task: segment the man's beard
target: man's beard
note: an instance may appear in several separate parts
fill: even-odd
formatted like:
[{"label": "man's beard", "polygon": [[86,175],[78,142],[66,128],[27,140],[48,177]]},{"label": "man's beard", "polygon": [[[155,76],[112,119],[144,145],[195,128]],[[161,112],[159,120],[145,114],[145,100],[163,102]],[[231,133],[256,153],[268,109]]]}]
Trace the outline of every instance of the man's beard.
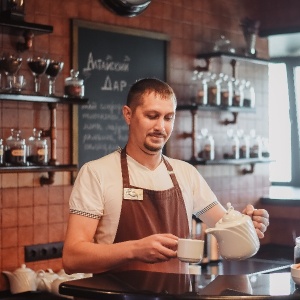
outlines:
[{"label": "man's beard", "polygon": [[163,148],[166,142],[167,136],[165,133],[161,133],[155,132],[157,133],[153,133],[148,136],[152,137],[150,136],[155,136],[160,137],[165,139],[164,143],[157,146],[154,146],[146,141],[145,140],[144,145],[145,149],[146,149],[152,152],[160,152]]},{"label": "man's beard", "polygon": [[164,146],[164,144],[162,145],[156,146],[158,147],[150,146],[149,144],[145,143],[144,144],[145,149],[146,149],[152,152],[157,152],[161,151]]}]

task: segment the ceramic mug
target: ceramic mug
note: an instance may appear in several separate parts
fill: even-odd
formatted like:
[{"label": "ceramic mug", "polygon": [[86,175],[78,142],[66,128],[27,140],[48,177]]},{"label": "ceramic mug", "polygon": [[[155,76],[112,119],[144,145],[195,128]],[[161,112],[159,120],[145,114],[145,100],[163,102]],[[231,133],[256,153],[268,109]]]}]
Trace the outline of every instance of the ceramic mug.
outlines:
[{"label": "ceramic mug", "polygon": [[203,257],[204,247],[204,240],[194,239],[187,239],[179,238],[178,241],[178,246],[177,253],[178,259],[184,262],[193,263],[197,263],[201,261]]}]

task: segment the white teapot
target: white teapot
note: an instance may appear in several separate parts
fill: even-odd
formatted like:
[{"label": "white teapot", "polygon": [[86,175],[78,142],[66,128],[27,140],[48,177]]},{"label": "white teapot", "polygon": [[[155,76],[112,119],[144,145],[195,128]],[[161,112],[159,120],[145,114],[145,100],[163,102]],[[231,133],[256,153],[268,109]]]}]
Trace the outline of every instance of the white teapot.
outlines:
[{"label": "white teapot", "polygon": [[11,293],[14,294],[26,292],[31,291],[36,291],[37,287],[36,282],[36,274],[32,269],[28,268],[27,268],[25,264],[22,264],[20,268],[17,269],[13,272],[6,271],[2,271],[8,278],[9,280]]},{"label": "white teapot", "polygon": [[245,215],[237,211],[236,212],[229,202],[227,205],[228,209],[224,216],[217,222],[214,228],[209,228],[204,232],[212,234],[216,237],[220,254],[224,259],[233,260],[241,260],[246,259],[256,254],[260,247],[260,243],[255,229],[251,218],[247,215]]},{"label": "white teapot", "polygon": [[42,270],[37,271],[37,290],[51,292],[51,286],[54,280],[55,280],[60,276],[54,272],[53,271],[52,269],[47,269],[46,271]]}]

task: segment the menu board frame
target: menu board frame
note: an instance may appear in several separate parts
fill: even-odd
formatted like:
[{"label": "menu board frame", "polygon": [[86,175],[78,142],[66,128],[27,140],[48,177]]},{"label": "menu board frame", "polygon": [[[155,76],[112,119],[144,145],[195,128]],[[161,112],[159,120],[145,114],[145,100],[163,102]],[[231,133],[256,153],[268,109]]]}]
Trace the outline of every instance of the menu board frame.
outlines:
[{"label": "menu board frame", "polygon": [[[128,70],[135,69],[137,73],[135,80],[146,77],[155,77],[164,81],[168,81],[169,62],[168,57],[169,43],[170,39],[167,34],[130,28],[104,24],[76,19],[71,20],[72,34],[72,68],[79,71],[79,78],[85,79],[84,72],[80,65],[81,54],[80,45],[85,45],[84,49],[87,47],[96,45],[96,43],[101,43],[110,50],[105,50],[107,55],[93,53],[93,59],[104,62],[109,58],[112,62],[120,54],[127,57],[128,61]],[[89,157],[89,153],[84,150],[87,145],[82,141],[86,140],[81,138],[82,125],[79,124],[82,117],[80,110],[83,110],[81,105],[72,107],[72,139],[73,143],[72,152],[72,162],[80,167],[87,161],[99,158],[103,156],[99,150],[99,157]],[[113,82],[112,86],[118,90],[126,86],[126,96],[125,93],[125,87],[122,97],[123,104],[125,104],[127,93],[131,84],[133,83],[134,74],[132,75],[130,71],[122,73],[123,79]],[[90,98],[87,105],[94,106],[101,103],[101,91],[98,87],[96,100],[90,97],[88,84],[85,84],[85,97]],[[138,61],[139,65],[132,69],[130,64],[134,64],[134,61]],[[98,134],[98,139],[104,139],[104,135]],[[121,113],[118,109],[119,116],[119,120],[123,120]],[[135,53],[134,57],[126,55],[128,53]],[[80,30],[86,30],[85,33],[80,35]],[[98,126],[104,128],[105,125],[101,126],[101,120]],[[124,39],[128,39],[128,43],[124,43]],[[160,64],[154,68],[155,63]],[[126,76],[131,76],[130,81]],[[90,40],[86,40],[90,34]],[[110,78],[108,74],[105,79]],[[119,126],[119,132],[122,126]],[[141,57],[137,60],[137,56]],[[156,75],[156,70],[159,70]],[[102,85],[105,85],[102,80]]]}]

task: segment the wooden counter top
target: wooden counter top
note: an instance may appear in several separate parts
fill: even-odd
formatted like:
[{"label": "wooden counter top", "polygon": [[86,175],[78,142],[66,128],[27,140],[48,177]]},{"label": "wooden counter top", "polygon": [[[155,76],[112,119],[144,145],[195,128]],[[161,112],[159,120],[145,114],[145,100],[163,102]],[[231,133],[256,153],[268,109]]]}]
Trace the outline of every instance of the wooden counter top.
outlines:
[{"label": "wooden counter top", "polygon": [[155,273],[140,271],[125,271],[127,272],[97,274],[90,278],[64,282],[60,286],[60,293],[65,295],[74,296],[75,299],[85,299],[118,300],[153,299],[157,300],[174,299],[300,299],[300,289],[297,289],[291,277],[290,272],[266,274],[238,275],[212,275],[204,274],[200,275]]}]

